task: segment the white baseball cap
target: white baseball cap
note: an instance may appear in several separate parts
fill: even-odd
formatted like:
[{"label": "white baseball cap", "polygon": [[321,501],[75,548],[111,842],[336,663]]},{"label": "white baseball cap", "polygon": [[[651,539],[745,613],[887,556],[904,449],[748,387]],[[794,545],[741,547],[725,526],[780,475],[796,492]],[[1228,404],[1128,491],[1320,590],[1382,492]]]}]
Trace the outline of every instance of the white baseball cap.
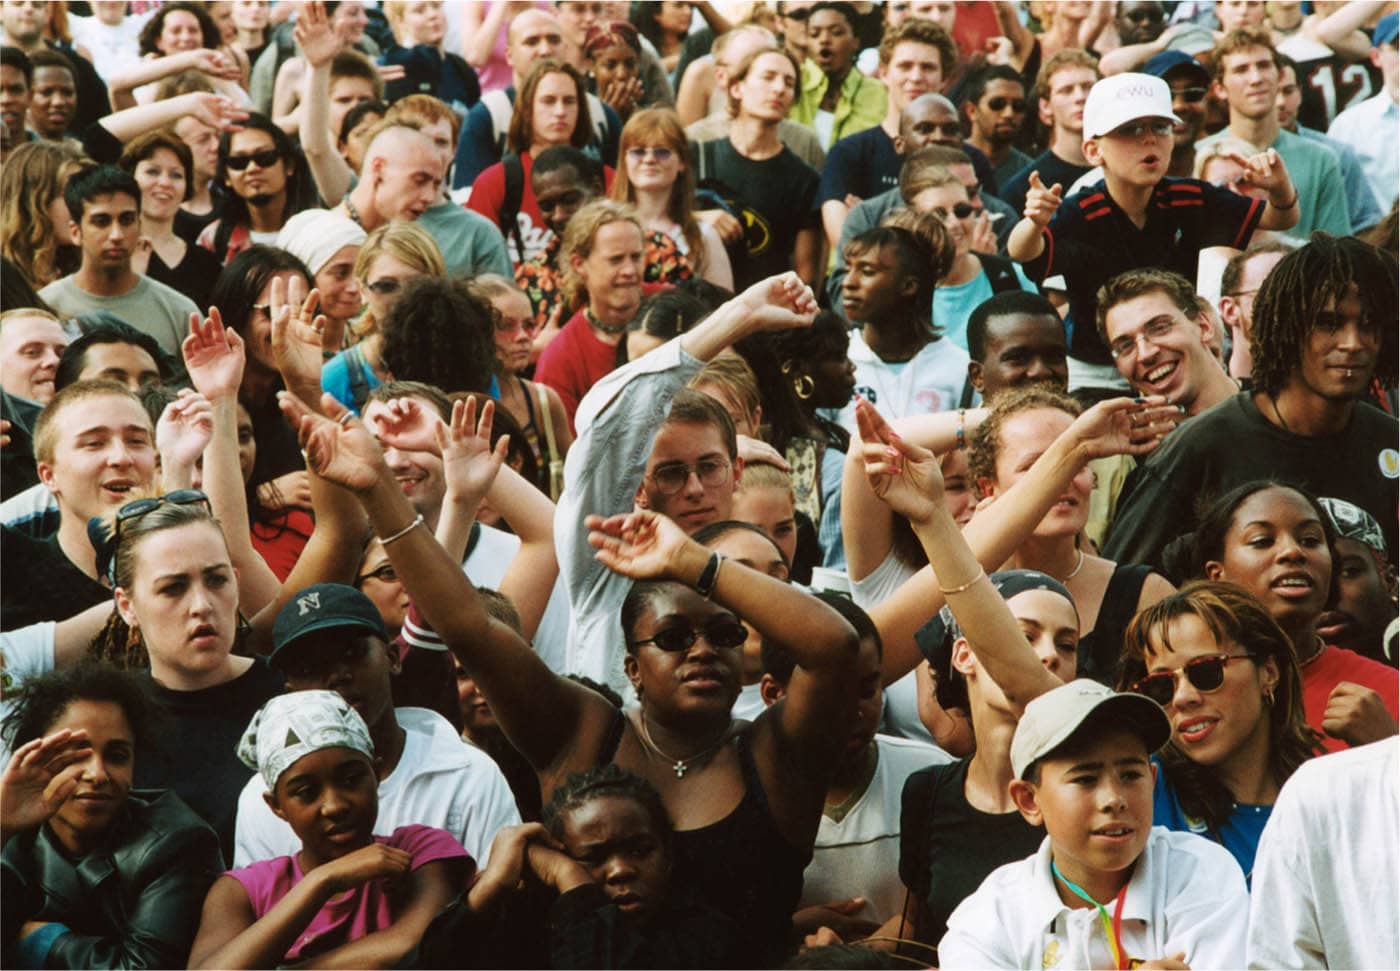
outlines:
[{"label": "white baseball cap", "polygon": [[1163,118],[1179,124],[1182,120],[1172,111],[1172,94],[1169,86],[1163,79],[1150,75],[1130,72],[1115,75],[1098,80],[1090,90],[1085,105],[1083,119],[1083,138],[1087,139],[1100,137],[1131,121],[1144,118]]},{"label": "white baseball cap", "polygon": [[1170,741],[1172,730],[1170,719],[1160,705],[1144,695],[1129,692],[1119,693],[1093,680],[1077,679],[1038,696],[1027,705],[1014,733],[1010,753],[1015,778],[1024,778],[1025,772],[1032,764],[1049,755],[1071,737],[1091,715],[1101,712],[1141,738],[1150,755]]}]

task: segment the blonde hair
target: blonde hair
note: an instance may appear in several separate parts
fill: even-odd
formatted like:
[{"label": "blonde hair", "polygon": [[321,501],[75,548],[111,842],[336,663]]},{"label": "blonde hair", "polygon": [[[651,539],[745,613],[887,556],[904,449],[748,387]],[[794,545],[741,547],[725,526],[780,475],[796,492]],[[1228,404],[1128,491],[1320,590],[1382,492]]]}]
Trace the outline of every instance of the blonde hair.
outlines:
[{"label": "blonde hair", "polygon": [[690,380],[689,387],[699,390],[706,385],[711,385],[720,389],[753,420],[759,415],[762,401],[757,378],[750,365],[741,357],[736,354],[723,354],[713,359]]},{"label": "blonde hair", "polygon": [[671,188],[666,214],[675,223],[679,225],[688,249],[687,259],[698,274],[703,270],[705,251],[699,223],[694,217],[695,201],[695,184],[693,172],[689,164],[689,148],[684,128],[677,113],[671,108],[657,107],[638,110],[628,120],[621,133],[618,149],[618,164],[609,197],[619,202],[636,204],[636,194],[627,174],[626,153],[630,147],[662,144],[678,156],[681,168]]},{"label": "blonde hair", "polygon": [[423,127],[439,121],[445,121],[449,124],[452,143],[456,145],[461,125],[461,118],[445,103],[432,95],[422,94],[412,94],[393,102],[383,120],[403,125],[409,126],[421,131]]},{"label": "blonde hair", "polygon": [[1214,160],[1227,157],[1232,154],[1239,154],[1247,158],[1257,153],[1255,148],[1241,138],[1227,134],[1223,137],[1197,150],[1193,168],[1193,178],[1201,179],[1208,163]]},{"label": "blonde hair", "polygon": [[3,331],[6,322],[15,319],[35,317],[51,321],[62,326],[62,321],[56,316],[47,310],[35,307],[20,307],[0,312],[0,331]]},{"label": "blonde hair", "polygon": [[[392,221],[373,230],[361,246],[354,267],[354,274],[363,287],[369,284],[368,274],[373,263],[381,254],[388,254],[419,271],[423,276],[446,277],[446,268],[442,255],[433,237],[416,222]],[[372,309],[367,307],[360,319],[358,332],[361,337],[377,332],[381,322],[375,319]]]},{"label": "blonde hair", "polygon": [[795,493],[793,488],[791,474],[765,462],[750,462],[745,465],[736,490],[741,493],[753,489],[771,488],[783,490],[795,504]]},{"label": "blonde hair", "polygon": [[[58,417],[69,405],[88,399],[110,397],[127,400],[138,406],[145,417],[146,413],[139,397],[123,384],[107,379],[93,379],[74,383],[59,390],[44,408],[36,420],[33,431],[33,444],[35,460],[39,463],[52,464],[57,444],[58,431],[56,426]],[[147,415],[146,420],[154,437],[154,427]]]},{"label": "blonde hair", "polygon": [[37,140],[18,147],[11,154],[0,171],[0,223],[5,229],[0,255],[15,265],[36,291],[62,276],[55,261],[59,245],[49,210],[55,200],[62,200],[65,182],[84,166],[94,164],[82,152],[63,143]]},{"label": "blonde hair", "polygon": [[563,271],[562,290],[568,306],[579,306],[586,300],[586,288],[582,279],[573,266],[574,255],[585,261],[590,255],[598,233],[604,226],[616,222],[629,222],[637,227],[639,234],[644,234],[639,216],[632,206],[607,198],[593,200],[578,210],[570,219],[566,227],[560,251],[559,264]]}]

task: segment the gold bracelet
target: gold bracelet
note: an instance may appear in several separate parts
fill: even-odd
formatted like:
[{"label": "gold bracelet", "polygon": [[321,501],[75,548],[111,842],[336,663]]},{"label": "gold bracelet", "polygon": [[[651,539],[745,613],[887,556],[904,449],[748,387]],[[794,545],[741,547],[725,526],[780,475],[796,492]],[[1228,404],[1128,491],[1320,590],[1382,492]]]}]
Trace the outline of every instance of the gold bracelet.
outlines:
[{"label": "gold bracelet", "polygon": [[979,568],[978,574],[973,578],[964,584],[950,589],[945,589],[940,586],[939,590],[945,597],[958,594],[965,592],[987,576],[984,570]]},{"label": "gold bracelet", "polygon": [[424,525],[425,521],[421,513],[415,516],[412,522],[402,529],[387,537],[380,537],[379,540],[382,545],[386,547],[392,543],[402,538],[419,526]]}]

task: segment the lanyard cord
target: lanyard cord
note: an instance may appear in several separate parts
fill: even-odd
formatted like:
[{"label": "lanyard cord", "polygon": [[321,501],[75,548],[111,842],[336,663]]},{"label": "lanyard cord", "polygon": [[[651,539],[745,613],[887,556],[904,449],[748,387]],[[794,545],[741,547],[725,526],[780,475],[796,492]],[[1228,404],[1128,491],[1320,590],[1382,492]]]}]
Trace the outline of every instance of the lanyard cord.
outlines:
[{"label": "lanyard cord", "polygon": [[1051,865],[1053,874],[1074,894],[1094,906],[1098,913],[1113,957],[1115,968],[1125,971],[1129,966],[1125,958],[1121,941],[1121,916],[1127,887],[1126,883],[1116,896],[1114,915],[1111,920],[1105,907],[1080,887],[1063,876],[1053,859]]}]

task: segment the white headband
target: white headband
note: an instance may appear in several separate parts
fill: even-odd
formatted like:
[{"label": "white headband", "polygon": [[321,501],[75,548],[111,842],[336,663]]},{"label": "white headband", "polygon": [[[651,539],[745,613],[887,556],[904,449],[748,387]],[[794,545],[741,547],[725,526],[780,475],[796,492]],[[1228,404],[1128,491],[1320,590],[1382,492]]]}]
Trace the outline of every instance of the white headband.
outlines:
[{"label": "white headband", "polygon": [[340,249],[348,245],[362,245],[367,237],[364,229],[347,217],[330,210],[313,209],[301,212],[291,217],[278,233],[276,245],[292,253],[304,262],[313,276],[326,266]]}]

